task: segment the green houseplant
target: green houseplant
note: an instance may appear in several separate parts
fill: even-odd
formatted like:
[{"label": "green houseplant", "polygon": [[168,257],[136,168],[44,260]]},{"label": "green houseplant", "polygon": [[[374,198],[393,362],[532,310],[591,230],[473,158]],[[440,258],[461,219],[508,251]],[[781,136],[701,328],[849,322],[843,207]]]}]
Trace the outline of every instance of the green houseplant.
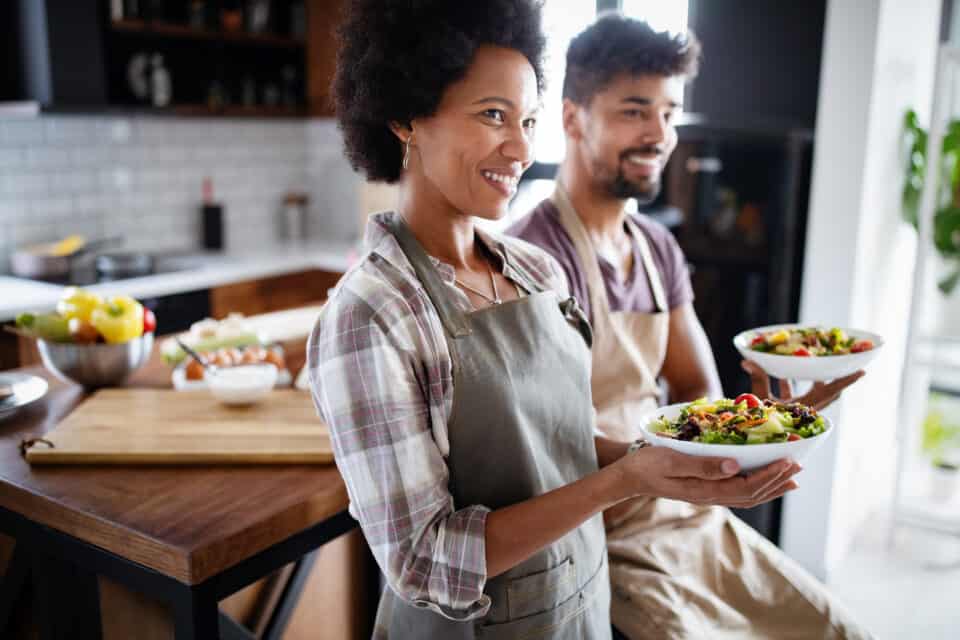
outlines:
[{"label": "green houseplant", "polygon": [[[952,120],[948,124],[942,145],[940,191],[938,195],[933,227],[933,238],[936,249],[948,264],[948,272],[939,282],[939,287],[944,294],[950,294],[960,281],[960,120]],[[905,177],[902,195],[902,209],[904,218],[916,228],[918,224],[920,200],[927,168],[926,153],[928,134],[920,125],[915,111],[908,110],[904,119],[904,146],[907,152]]]},{"label": "green houseplant", "polygon": [[930,394],[927,414],[922,426],[921,451],[929,458],[931,466],[931,496],[943,503],[952,500],[960,481],[960,424],[956,420],[958,403],[956,399],[935,392]]}]

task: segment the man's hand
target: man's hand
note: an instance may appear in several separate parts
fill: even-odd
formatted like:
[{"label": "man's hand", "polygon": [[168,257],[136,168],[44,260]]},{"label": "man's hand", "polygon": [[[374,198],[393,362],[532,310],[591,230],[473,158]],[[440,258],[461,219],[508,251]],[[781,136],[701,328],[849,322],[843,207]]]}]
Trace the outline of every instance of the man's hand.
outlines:
[{"label": "man's hand", "polygon": [[865,373],[861,370],[845,377],[834,380],[828,383],[815,382],[811,390],[802,396],[794,397],[794,392],[790,380],[779,380],[779,397],[773,395],[770,383],[770,377],[753,361],[743,360],[740,367],[751,376],[751,392],[759,397],[788,402],[798,402],[811,407],[819,411],[833,403],[845,389],[861,378]]},{"label": "man's hand", "polygon": [[625,486],[631,496],[664,497],[699,504],[706,504],[740,508],[749,508],[777,498],[798,487],[792,477],[803,468],[791,460],[779,460],[744,476],[738,475],[739,467],[734,459],[716,457],[698,457],[683,454],[664,447],[646,447],[624,457],[616,463],[623,475]]}]

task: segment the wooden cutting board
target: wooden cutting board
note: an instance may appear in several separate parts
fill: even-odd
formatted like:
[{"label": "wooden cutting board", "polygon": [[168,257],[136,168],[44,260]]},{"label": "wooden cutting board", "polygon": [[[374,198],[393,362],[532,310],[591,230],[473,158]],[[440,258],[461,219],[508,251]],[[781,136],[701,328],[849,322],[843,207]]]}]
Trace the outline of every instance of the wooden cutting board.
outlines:
[{"label": "wooden cutting board", "polygon": [[161,389],[105,389],[94,393],[43,438],[54,446],[38,442],[27,448],[26,457],[31,464],[156,464],[163,465],[224,464],[331,463],[333,456],[327,428],[317,415],[309,393],[293,390],[275,390],[258,404],[246,407],[228,407],[220,404],[206,390],[180,391]]}]

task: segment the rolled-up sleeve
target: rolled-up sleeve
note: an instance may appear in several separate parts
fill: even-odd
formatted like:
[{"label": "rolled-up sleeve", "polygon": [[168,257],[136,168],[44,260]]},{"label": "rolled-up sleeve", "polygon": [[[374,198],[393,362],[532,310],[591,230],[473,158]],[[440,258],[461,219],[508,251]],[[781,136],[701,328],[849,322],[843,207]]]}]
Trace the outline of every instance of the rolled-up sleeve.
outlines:
[{"label": "rolled-up sleeve", "polygon": [[310,381],[315,404],[330,430],[336,463],[345,481],[350,499],[350,513],[356,518],[390,587],[401,599],[459,622],[486,615],[491,601],[483,592],[486,581],[485,528],[488,509],[480,504],[456,509],[448,487],[449,470],[430,426],[437,414],[429,403],[430,367],[419,347],[413,314],[403,317],[395,313],[387,317],[360,298],[343,291],[325,309],[311,337],[308,352]]}]

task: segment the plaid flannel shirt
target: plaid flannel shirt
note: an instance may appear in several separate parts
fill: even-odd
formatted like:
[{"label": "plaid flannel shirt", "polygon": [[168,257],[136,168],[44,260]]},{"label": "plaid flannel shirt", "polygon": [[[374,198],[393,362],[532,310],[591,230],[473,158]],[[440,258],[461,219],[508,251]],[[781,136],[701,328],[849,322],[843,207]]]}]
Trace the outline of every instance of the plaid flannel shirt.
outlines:
[{"label": "plaid flannel shirt", "polygon": [[[485,523],[489,509],[483,505],[455,505],[448,487],[449,471],[446,462],[449,450],[447,427],[453,399],[452,364],[441,320],[408,260],[378,214],[368,220],[364,241],[367,253],[338,283],[316,324],[308,345],[308,364],[311,389],[318,411],[329,427],[337,465],[345,481],[350,500],[350,512],[357,520],[391,588],[401,599],[460,622],[485,615],[491,603],[483,591],[486,580]],[[504,276],[518,284],[523,281],[510,264],[515,263],[540,284],[565,299],[569,288],[560,266],[546,252],[515,238],[476,231],[481,241],[504,260]],[[455,269],[431,257],[449,291],[465,311],[473,310],[469,299],[454,285]]]}]

